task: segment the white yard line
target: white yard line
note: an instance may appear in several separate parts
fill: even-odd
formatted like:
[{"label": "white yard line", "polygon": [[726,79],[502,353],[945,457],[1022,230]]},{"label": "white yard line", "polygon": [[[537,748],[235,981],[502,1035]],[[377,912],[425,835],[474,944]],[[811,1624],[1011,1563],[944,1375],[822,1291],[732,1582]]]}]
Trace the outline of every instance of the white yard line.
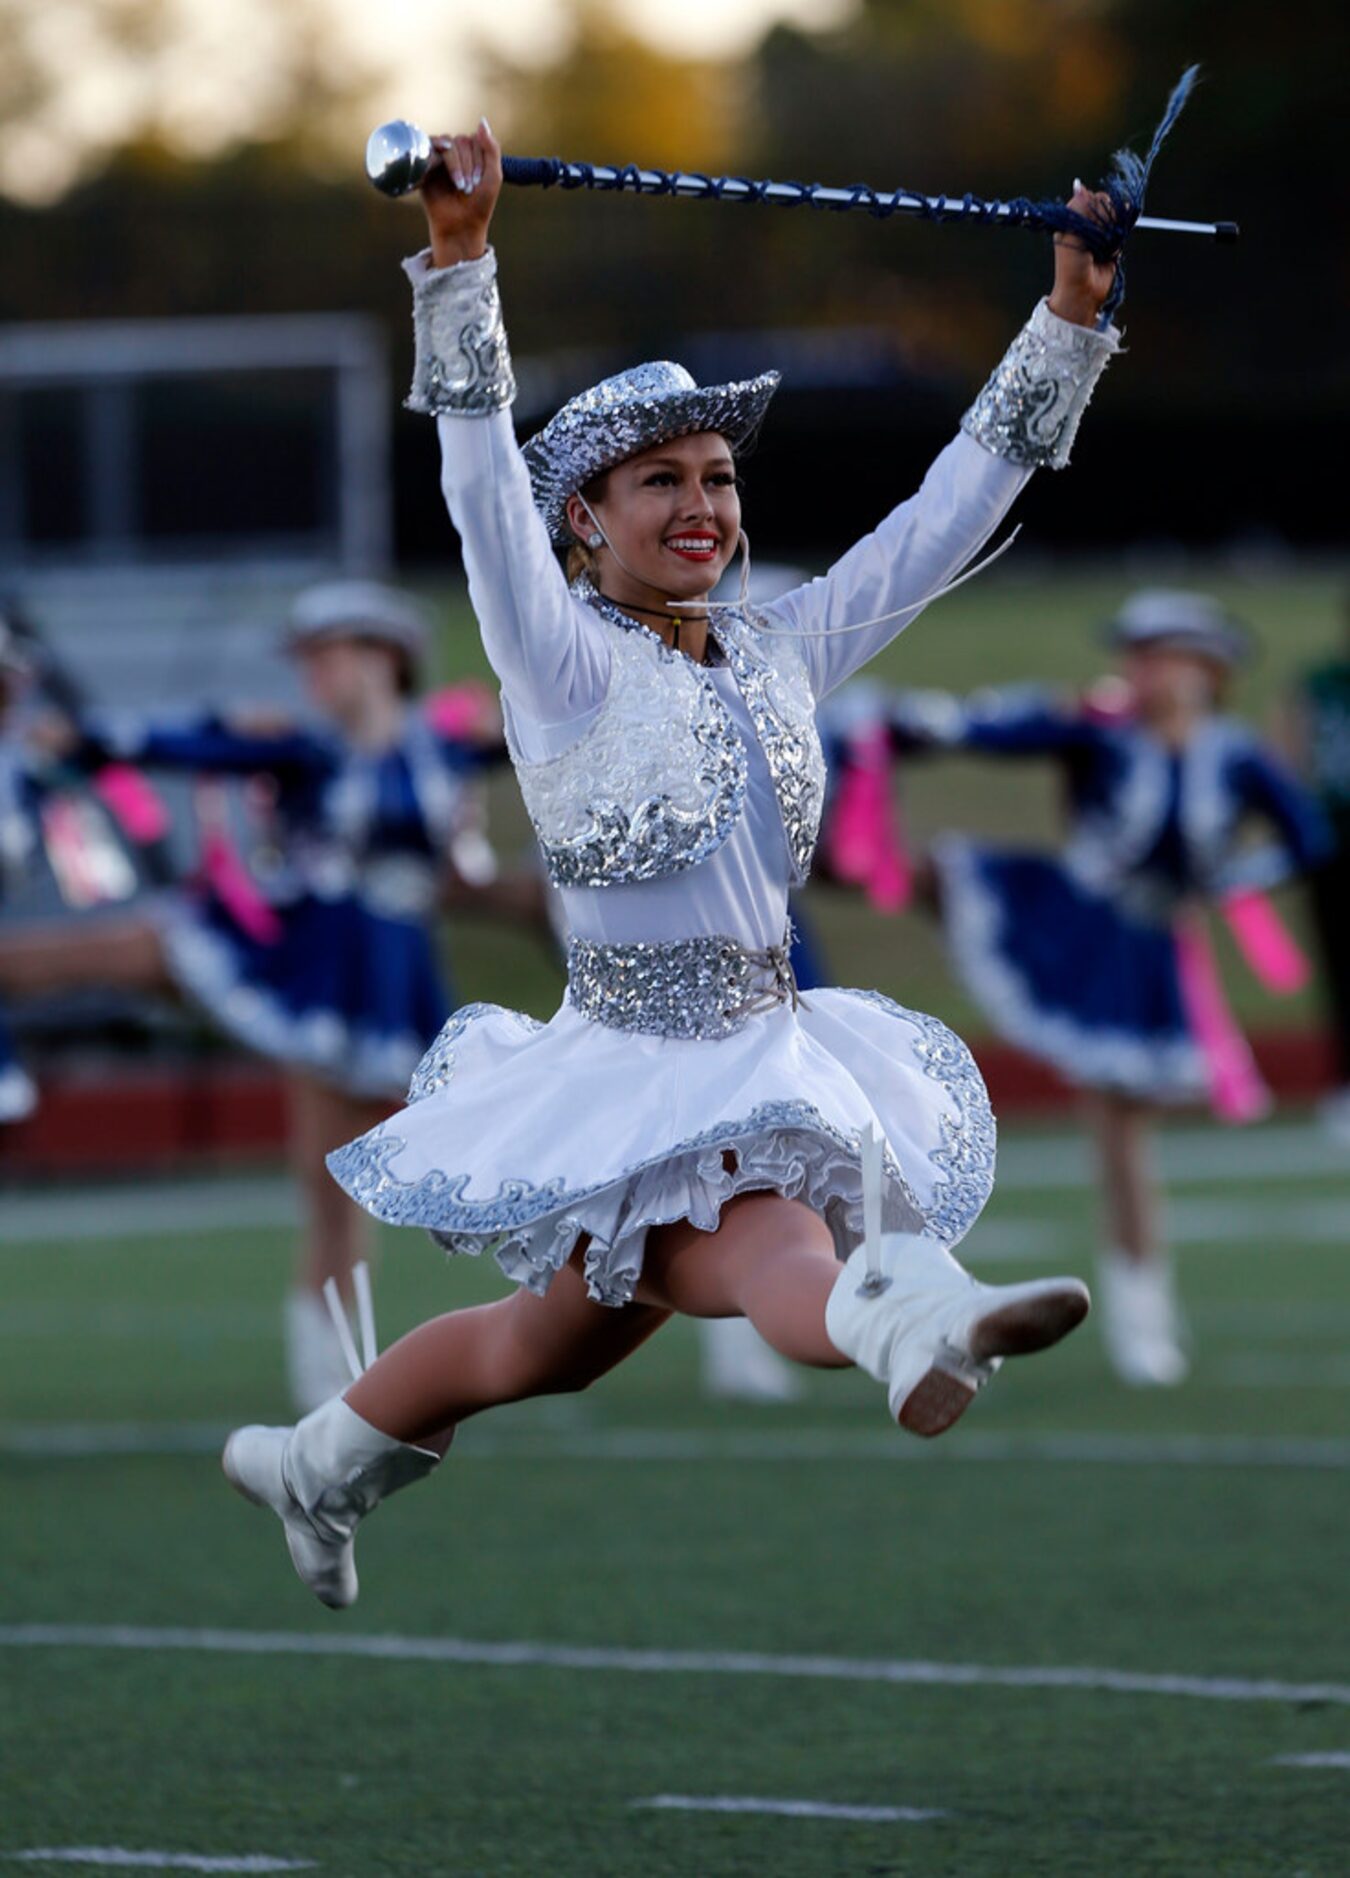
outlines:
[{"label": "white yard line", "polygon": [[[1224,1250],[1234,1244],[1268,1243],[1272,1250],[1324,1245],[1350,1249],[1350,1182],[1345,1198],[1285,1200],[1269,1196],[1232,1200],[1176,1195],[1166,1201],[1165,1218],[1168,1239],[1174,1247]],[[1090,1233],[1061,1220],[997,1217],[976,1223],[959,1251],[962,1262],[974,1266],[1072,1254],[1090,1255],[1094,1249]]]},{"label": "white yard line", "polygon": [[[1106,1433],[1005,1435],[962,1433],[940,1446],[921,1444],[889,1432],[852,1434],[826,1428],[805,1427],[774,1432],[709,1432],[644,1428],[551,1433],[537,1430],[495,1434],[476,1425],[466,1429],[454,1449],[456,1460],[502,1462],[578,1461],[656,1464],[711,1463],[1007,1463],[1171,1467],[1350,1470],[1350,1442],[1333,1438],[1187,1436],[1153,1437]],[[217,1454],[231,1429],[227,1423],[19,1423],[0,1426],[0,1456],[49,1460]]]},{"label": "white yard line", "polygon": [[226,1424],[190,1423],[41,1423],[0,1425],[0,1454],[18,1458],[86,1460],[111,1456],[139,1456],[194,1455],[218,1452],[231,1430]]},{"label": "white yard line", "polygon": [[156,1851],[134,1851],[119,1847],[69,1847],[65,1848],[36,1848],[10,1852],[0,1851],[0,1858],[26,1862],[71,1864],[118,1868],[158,1869],[172,1871],[266,1874],[314,1869],[314,1862],[275,1859],[261,1854],[216,1856]]},{"label": "white yard line", "polygon": [[[6,1192],[0,1210],[0,1244],[96,1241],[119,1236],[194,1234],[210,1229],[292,1227],[299,1217],[295,1192],[286,1176],[264,1174],[233,1178]],[[1183,1127],[1161,1131],[1161,1166],[1165,1181],[1175,1186],[1321,1177],[1350,1179],[1350,1154],[1315,1128],[1302,1124],[1286,1123],[1247,1129]],[[1094,1184],[1090,1149],[1081,1131],[1006,1136],[999,1149],[997,1184],[1001,1192],[1074,1191]],[[1000,1224],[1010,1235],[1025,1228]]]},{"label": "white yard line", "polygon": [[1287,1755],[1275,1757],[1270,1764],[1276,1766],[1321,1769],[1350,1770],[1350,1751],[1327,1751]]},{"label": "white yard line", "polygon": [[218,1343],[229,1341],[269,1341],[279,1338],[282,1317],[279,1308],[234,1303],[148,1302],[54,1299],[20,1301],[0,1307],[0,1336],[26,1341],[38,1338],[70,1339],[76,1337],[113,1341],[155,1340]]},{"label": "white yard line", "polygon": [[529,1640],[495,1642],[437,1637],[52,1624],[0,1625],[0,1648],[56,1648],[353,1658],[507,1668],[534,1668],[646,1675],[687,1674],[766,1677],[899,1685],[1063,1690],[1187,1698],[1223,1702],[1314,1703],[1350,1707],[1350,1684],[1139,1672],[1100,1667],[1011,1666],[700,1650],[674,1650],[547,1644]]},{"label": "white yard line", "polygon": [[[1350,1153],[1318,1128],[1297,1122],[1232,1128],[1171,1126],[1160,1130],[1160,1170],[1168,1184],[1305,1178],[1309,1176],[1350,1177]],[[1093,1179],[1091,1152],[1084,1133],[1073,1131],[1041,1136],[1008,1135],[1000,1142],[997,1175],[999,1185],[1016,1190],[1044,1188],[1064,1190],[1089,1186]]]},{"label": "white yard line", "polygon": [[745,1796],[707,1796],[657,1795],[630,1803],[634,1809],[729,1814],[775,1815],[797,1819],[805,1818],[878,1823],[915,1823],[948,1817],[941,1810],[879,1805],[851,1805],[788,1799],[774,1799]]},{"label": "white yard line", "polygon": [[117,1237],[194,1235],[205,1230],[295,1226],[300,1214],[293,1182],[281,1175],[262,1175],[223,1180],[101,1185],[96,1187],[50,1188],[6,1193],[0,1206],[0,1244],[101,1241]]},{"label": "white yard line", "polygon": [[1260,1390],[1350,1388],[1350,1355],[1249,1353],[1232,1355],[1220,1362],[1211,1379],[1229,1387]]}]

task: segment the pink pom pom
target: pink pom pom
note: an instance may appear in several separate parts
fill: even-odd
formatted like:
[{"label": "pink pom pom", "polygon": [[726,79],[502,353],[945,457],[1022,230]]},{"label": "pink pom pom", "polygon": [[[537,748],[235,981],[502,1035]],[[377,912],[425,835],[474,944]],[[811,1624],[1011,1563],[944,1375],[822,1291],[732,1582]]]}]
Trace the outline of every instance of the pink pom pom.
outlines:
[{"label": "pink pom pom", "polygon": [[1309,961],[1268,897],[1254,889],[1229,894],[1222,903],[1222,911],[1242,955],[1261,983],[1273,992],[1285,996],[1299,991],[1308,983],[1311,973]]}]

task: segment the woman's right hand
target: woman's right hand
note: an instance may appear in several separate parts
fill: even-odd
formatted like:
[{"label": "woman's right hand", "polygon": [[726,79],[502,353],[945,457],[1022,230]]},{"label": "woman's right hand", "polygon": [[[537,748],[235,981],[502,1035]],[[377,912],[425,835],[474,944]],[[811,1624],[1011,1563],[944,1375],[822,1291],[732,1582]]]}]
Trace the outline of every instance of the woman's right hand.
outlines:
[{"label": "woman's right hand", "polygon": [[479,258],[486,252],[488,231],[502,185],[501,149],[484,117],[472,135],[433,136],[433,160],[420,188],[427,219],[434,266],[440,268]]}]

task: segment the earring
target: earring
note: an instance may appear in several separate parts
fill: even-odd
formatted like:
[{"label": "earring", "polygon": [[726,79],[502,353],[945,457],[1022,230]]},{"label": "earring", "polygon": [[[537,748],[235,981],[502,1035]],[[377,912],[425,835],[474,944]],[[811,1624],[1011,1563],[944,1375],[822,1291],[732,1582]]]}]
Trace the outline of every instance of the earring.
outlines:
[{"label": "earring", "polygon": [[599,531],[594,531],[587,537],[586,542],[587,547],[593,550],[598,549],[603,543],[603,537]]}]

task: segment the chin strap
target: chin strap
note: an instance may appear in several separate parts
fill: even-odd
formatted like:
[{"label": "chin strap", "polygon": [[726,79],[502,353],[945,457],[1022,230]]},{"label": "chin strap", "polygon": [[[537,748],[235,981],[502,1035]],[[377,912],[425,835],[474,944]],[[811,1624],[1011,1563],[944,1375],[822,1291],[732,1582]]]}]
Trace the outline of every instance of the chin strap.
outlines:
[{"label": "chin strap", "polygon": [[[717,610],[743,611],[748,602],[750,581],[750,547],[746,531],[741,527],[738,531],[738,545],[742,560],[738,597],[735,602],[715,602],[706,600],[672,601],[664,603],[664,610],[669,614],[696,610],[701,617]],[[609,539],[601,523],[585,497],[578,492],[578,499],[618,566],[632,579],[644,585],[649,584],[627,564]],[[655,614],[658,610],[634,606],[631,610]],[[677,617],[671,621],[678,628],[679,622]],[[612,601],[614,605],[623,606],[622,601]]]}]

